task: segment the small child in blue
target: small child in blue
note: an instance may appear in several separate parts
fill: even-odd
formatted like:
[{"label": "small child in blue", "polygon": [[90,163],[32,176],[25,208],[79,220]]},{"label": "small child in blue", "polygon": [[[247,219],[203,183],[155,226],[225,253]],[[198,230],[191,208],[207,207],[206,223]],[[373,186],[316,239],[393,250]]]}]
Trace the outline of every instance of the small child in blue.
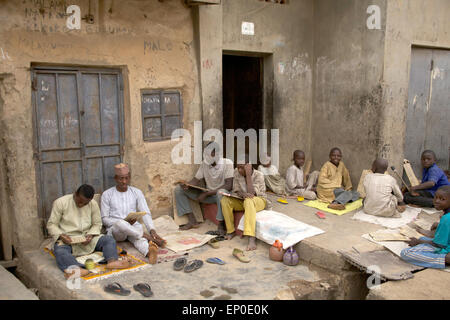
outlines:
[{"label": "small child in blue", "polygon": [[421,156],[421,161],[423,169],[421,184],[410,187],[410,192],[406,192],[404,195],[404,202],[408,204],[417,205],[423,207],[433,207],[433,198],[437,189],[445,185],[450,185],[446,175],[443,170],[436,165],[436,154],[431,150],[424,150]]},{"label": "small child in blue", "polygon": [[450,186],[442,186],[436,192],[433,201],[434,207],[439,210],[443,210],[444,212],[439,222],[434,224],[433,225],[430,231],[417,227],[417,231],[425,235],[427,237],[415,238],[411,238],[408,244],[412,247],[401,250],[401,258],[405,261],[419,266],[442,269],[447,265],[450,265]]}]

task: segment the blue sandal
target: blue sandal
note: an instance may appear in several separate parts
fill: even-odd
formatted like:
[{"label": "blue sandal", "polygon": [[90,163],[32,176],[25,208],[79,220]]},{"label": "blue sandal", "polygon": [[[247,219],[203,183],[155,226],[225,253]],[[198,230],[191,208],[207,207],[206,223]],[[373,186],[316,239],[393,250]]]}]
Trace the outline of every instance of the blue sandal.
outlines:
[{"label": "blue sandal", "polygon": [[223,265],[226,263],[220,259],[216,257],[213,258],[208,258],[206,261],[209,263]]}]

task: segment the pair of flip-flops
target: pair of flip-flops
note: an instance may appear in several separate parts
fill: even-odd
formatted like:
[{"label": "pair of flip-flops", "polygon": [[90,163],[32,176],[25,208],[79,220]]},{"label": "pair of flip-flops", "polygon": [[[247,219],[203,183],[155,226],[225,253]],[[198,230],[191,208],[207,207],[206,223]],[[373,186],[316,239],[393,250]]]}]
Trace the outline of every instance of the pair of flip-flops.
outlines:
[{"label": "pair of flip-flops", "polygon": [[[109,284],[104,287],[104,291],[110,293],[122,296],[126,296],[130,295],[131,291],[127,289],[122,287],[119,283],[115,282],[110,284]],[[133,286],[134,289],[139,292],[145,297],[150,297],[154,294],[153,293],[149,284],[145,283],[138,283]]]},{"label": "pair of flip-flops", "polygon": [[186,273],[192,272],[198,269],[203,266],[203,261],[198,259],[194,260],[193,260],[188,263],[187,259],[183,257],[177,259],[176,260],[173,265],[174,270],[177,271],[184,269],[184,272],[188,272]]},{"label": "pair of flip-flops", "polygon": [[216,264],[223,265],[226,263],[220,259],[216,257],[212,258],[209,258],[205,261],[212,264]]}]

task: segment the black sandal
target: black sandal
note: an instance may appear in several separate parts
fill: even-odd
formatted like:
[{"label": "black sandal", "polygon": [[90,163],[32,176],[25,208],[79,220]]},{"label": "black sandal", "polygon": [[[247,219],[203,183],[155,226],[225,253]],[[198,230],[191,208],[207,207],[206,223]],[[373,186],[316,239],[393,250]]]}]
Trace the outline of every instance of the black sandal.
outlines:
[{"label": "black sandal", "polygon": [[182,270],[185,266],[187,262],[187,259],[185,257],[181,257],[181,258],[176,259],[173,265],[174,270],[178,271]]},{"label": "black sandal", "polygon": [[190,262],[186,265],[184,269],[184,272],[189,273],[194,271],[198,269],[203,266],[203,261],[201,260],[194,260]]},{"label": "black sandal", "polygon": [[221,234],[219,231],[215,230],[213,231],[208,231],[204,234],[213,235],[220,236]]},{"label": "black sandal", "polygon": [[135,284],[133,287],[136,291],[140,292],[143,296],[147,297],[151,297],[153,294],[153,293],[149,284],[145,283],[137,283],[139,284]]},{"label": "black sandal", "polygon": [[119,283],[115,282],[107,285],[104,287],[104,291],[109,293],[116,294],[122,296],[126,296],[130,295],[131,291],[127,289],[124,289]]}]

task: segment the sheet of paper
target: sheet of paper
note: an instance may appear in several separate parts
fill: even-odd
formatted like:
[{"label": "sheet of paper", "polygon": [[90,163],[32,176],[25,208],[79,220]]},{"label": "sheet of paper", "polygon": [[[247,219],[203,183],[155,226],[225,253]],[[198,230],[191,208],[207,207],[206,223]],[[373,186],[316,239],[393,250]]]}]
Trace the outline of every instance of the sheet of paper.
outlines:
[{"label": "sheet of paper", "polygon": [[72,240],[72,244],[76,244],[85,242],[86,241],[86,237],[82,235],[78,235],[80,236],[70,236],[71,240]]},{"label": "sheet of paper", "polygon": [[123,220],[127,221],[134,220],[134,219],[138,220],[144,216],[144,215],[148,213],[145,212],[131,212],[133,213],[129,213],[127,217]]}]

